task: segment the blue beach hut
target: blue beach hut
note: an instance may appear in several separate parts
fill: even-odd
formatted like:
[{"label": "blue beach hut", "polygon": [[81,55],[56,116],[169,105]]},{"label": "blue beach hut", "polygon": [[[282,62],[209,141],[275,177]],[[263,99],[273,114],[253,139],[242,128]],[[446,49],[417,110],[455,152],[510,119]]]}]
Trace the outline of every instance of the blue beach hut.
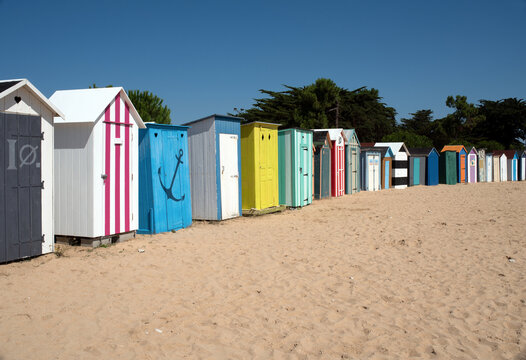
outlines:
[{"label": "blue beach hut", "polygon": [[192,223],[190,183],[188,149],[188,127],[182,126],[147,123],[145,129],[139,129],[139,226],[138,233],[151,234],[176,230],[187,227]]},{"label": "blue beach hut", "polygon": [[[411,154],[410,161],[410,176],[412,173],[412,186],[419,184],[422,185],[433,186],[439,184],[439,153],[433,146],[428,148],[410,148],[409,150]],[[418,171],[415,169],[417,165],[416,159],[421,159],[418,165],[420,169],[420,176],[418,184],[415,183]]]},{"label": "blue beach hut", "polygon": [[192,219],[207,220],[223,220],[240,216],[242,214],[241,177],[241,124],[242,118],[225,115],[215,114],[184,124],[191,127],[188,131],[189,147],[190,175],[192,198]]}]

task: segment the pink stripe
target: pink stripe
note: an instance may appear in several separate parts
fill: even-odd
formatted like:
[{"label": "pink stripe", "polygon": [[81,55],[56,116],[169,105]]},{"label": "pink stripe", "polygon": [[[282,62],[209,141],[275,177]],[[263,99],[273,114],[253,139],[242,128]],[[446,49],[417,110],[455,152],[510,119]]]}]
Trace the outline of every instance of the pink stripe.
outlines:
[{"label": "pink stripe", "polygon": [[[125,132],[125,231],[128,232],[130,231],[130,184],[131,180],[130,175],[130,137],[129,133],[131,128],[127,125],[124,130]],[[127,103],[125,106],[125,123],[129,125],[129,107]]]},{"label": "pink stripe", "polygon": [[[115,146],[115,233],[121,233],[120,222],[120,215],[121,211],[120,206],[120,179],[121,175],[120,164],[120,146]],[[116,138],[120,138],[120,94],[118,94],[115,99],[115,110],[116,134]]]},{"label": "pink stripe", "polygon": [[[105,171],[106,179],[104,180],[105,188],[105,235],[110,235],[110,209],[111,179],[110,175],[111,165],[110,153],[111,155],[111,124],[107,123],[106,126],[106,132],[105,155]],[[110,106],[108,106],[105,111],[105,120],[108,121],[110,120]]]}]

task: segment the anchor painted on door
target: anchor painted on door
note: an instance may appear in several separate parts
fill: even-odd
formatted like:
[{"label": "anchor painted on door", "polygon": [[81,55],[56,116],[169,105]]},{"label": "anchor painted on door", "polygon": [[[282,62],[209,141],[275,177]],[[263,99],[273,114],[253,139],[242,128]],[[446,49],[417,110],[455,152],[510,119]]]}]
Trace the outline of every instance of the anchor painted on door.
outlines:
[{"label": "anchor painted on door", "polygon": [[183,156],[183,151],[181,148],[179,151],[179,155],[176,155],[177,163],[173,177],[169,188],[165,187],[163,183],[161,177],[161,167],[159,167],[158,172],[159,179],[161,186],[169,199],[170,199],[177,202],[182,201],[186,198],[184,193],[181,198],[177,198],[174,196],[172,191],[174,183],[180,164],[183,164],[182,158]]}]

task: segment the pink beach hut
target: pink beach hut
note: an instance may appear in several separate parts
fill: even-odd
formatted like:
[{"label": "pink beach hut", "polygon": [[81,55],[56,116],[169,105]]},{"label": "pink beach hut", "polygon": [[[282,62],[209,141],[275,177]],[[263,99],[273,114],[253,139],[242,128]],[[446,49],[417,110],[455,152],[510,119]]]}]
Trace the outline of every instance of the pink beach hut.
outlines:
[{"label": "pink beach hut", "polygon": [[51,98],[51,102],[62,108],[66,119],[55,119],[55,143],[54,147],[55,163],[55,231],[58,241],[79,241],[84,244],[94,246],[109,240],[113,242],[134,235],[138,227],[138,129],[146,126],[122,87],[56,91]]}]

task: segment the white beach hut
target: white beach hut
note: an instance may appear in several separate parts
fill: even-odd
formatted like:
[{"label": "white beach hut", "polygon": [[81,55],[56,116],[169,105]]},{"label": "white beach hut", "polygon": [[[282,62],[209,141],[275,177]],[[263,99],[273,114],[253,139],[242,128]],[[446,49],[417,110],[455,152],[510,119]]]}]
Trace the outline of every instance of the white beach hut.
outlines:
[{"label": "white beach hut", "polygon": [[26,79],[0,81],[0,141],[2,150],[0,158],[0,263],[52,252],[54,251],[53,207],[53,160],[54,116],[64,117],[61,111],[54,105],[36,88]]},{"label": "white beach hut", "polygon": [[116,241],[126,235],[134,235],[138,227],[138,128],[145,128],[145,125],[122,87],[56,91],[49,99],[65,112],[66,119],[55,119],[55,184],[56,188],[55,207],[57,241],[79,240],[83,243],[98,245],[98,241],[110,239]]},{"label": "white beach hut", "polygon": [[374,147],[390,147],[393,152],[394,156],[393,163],[393,176],[392,183],[395,189],[403,189],[408,186],[409,170],[408,161],[410,154],[409,150],[403,142],[377,142]]}]

